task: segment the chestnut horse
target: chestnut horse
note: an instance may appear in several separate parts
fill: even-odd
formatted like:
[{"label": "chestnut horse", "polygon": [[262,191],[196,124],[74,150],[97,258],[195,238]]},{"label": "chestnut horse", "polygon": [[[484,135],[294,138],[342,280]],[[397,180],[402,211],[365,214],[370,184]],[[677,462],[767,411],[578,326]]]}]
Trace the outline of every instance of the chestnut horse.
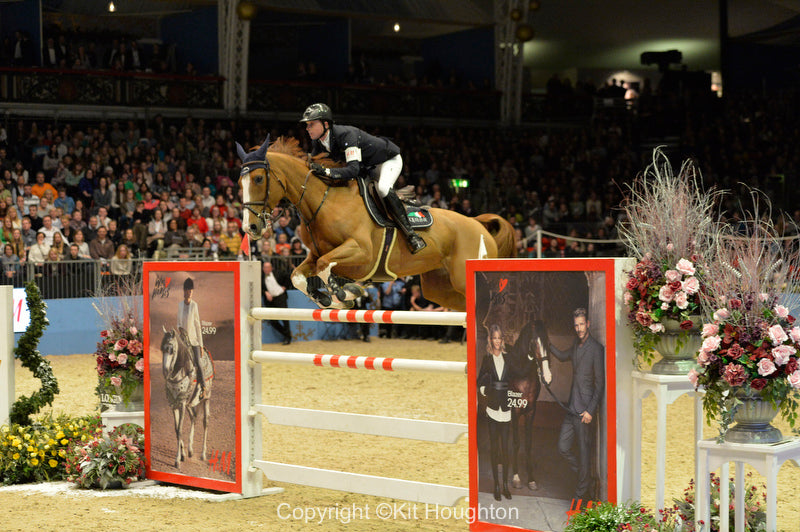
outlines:
[{"label": "chestnut horse", "polygon": [[[242,163],[239,185],[243,194],[243,228],[252,239],[259,239],[271,228],[275,209],[282,200],[287,200],[297,210],[302,223],[297,232],[310,251],[307,257],[292,273],[292,283],[321,307],[351,308],[354,299],[363,295],[363,288],[355,282],[389,280],[397,277],[420,274],[423,293],[426,298],[454,311],[466,311],[466,259],[511,257],[516,255],[514,230],[510,223],[498,215],[486,214],[471,218],[449,210],[430,208],[434,224],[419,231],[428,246],[414,256],[403,242],[384,242],[386,230],[375,223],[368,213],[355,180],[341,184],[319,178],[309,170],[308,159],[296,139],[280,137],[269,147],[269,138],[258,148],[247,153],[237,142],[237,150]],[[318,276],[328,293],[309,287],[309,280]],[[317,156],[315,161],[331,166],[334,162]],[[384,247],[387,251],[385,261],[380,261]]]}]

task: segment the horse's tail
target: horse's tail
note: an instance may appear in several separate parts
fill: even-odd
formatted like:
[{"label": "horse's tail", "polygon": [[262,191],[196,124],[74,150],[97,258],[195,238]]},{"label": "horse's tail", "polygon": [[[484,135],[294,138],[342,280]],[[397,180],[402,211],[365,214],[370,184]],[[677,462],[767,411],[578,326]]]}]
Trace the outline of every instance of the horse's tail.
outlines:
[{"label": "horse's tail", "polygon": [[492,236],[496,243],[498,251],[498,258],[511,258],[517,256],[516,239],[514,227],[505,219],[497,214],[487,213],[476,216],[475,219],[483,225]]}]

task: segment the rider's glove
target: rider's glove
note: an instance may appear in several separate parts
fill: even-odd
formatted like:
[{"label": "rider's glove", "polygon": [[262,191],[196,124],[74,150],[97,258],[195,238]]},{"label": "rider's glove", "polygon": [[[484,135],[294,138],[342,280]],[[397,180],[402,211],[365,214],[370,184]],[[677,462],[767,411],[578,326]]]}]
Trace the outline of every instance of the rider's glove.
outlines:
[{"label": "rider's glove", "polygon": [[331,175],[330,169],[323,166],[315,162],[311,162],[309,165],[310,171],[319,176],[330,177]]}]

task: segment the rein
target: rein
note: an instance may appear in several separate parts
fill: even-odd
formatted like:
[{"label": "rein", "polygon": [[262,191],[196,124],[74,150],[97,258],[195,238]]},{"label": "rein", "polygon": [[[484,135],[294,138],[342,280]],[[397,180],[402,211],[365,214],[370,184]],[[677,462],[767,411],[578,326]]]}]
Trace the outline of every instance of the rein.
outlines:
[{"label": "rein", "polygon": [[288,188],[276,173],[272,170],[266,153],[263,161],[252,161],[243,163],[240,173],[240,177],[244,177],[254,170],[263,169],[267,177],[265,196],[262,202],[243,202],[242,206],[259,219],[265,227],[271,227],[277,216],[272,215],[269,203],[271,179],[273,175],[284,191],[284,195],[295,209],[303,223],[307,228],[317,255],[321,254],[311,225],[316,218],[327,198],[331,185],[329,181],[320,179],[326,186],[323,198],[309,220],[304,217],[300,208],[304,198],[309,180],[312,173],[310,169],[306,174],[301,190],[299,199],[295,202],[288,198]]}]

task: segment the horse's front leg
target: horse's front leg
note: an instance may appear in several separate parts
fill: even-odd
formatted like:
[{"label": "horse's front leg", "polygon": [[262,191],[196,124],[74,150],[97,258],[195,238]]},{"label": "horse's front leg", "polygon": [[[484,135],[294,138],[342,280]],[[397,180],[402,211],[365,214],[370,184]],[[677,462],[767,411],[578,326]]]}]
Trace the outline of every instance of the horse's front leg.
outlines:
[{"label": "horse's front leg", "polygon": [[329,291],[338,301],[338,306],[348,308],[352,307],[352,303],[356,298],[361,297],[365,294],[363,287],[342,276],[332,273],[333,268],[337,266],[344,272],[355,266],[361,267],[365,266],[369,267],[373,259],[362,244],[352,237],[337,248],[317,259],[316,264],[317,275],[322,279]]},{"label": "horse's front leg", "polygon": [[291,275],[292,284],[300,291],[312,300],[321,308],[327,308],[331,305],[332,299],[330,295],[315,288],[309,288],[309,281],[317,276],[316,269],[316,258],[309,254],[302,263],[295,268]]},{"label": "horse's front leg", "polygon": [[187,413],[189,417],[190,421],[190,428],[188,440],[188,456],[190,459],[193,455],[193,446],[195,431],[195,426],[197,418],[196,407],[189,406],[187,409]]},{"label": "horse's front leg", "polygon": [[177,442],[176,451],[175,467],[180,471],[180,463],[184,456],[184,452],[183,443],[181,439],[181,431],[183,412],[183,404],[182,404],[176,408],[173,408],[174,428]]}]

